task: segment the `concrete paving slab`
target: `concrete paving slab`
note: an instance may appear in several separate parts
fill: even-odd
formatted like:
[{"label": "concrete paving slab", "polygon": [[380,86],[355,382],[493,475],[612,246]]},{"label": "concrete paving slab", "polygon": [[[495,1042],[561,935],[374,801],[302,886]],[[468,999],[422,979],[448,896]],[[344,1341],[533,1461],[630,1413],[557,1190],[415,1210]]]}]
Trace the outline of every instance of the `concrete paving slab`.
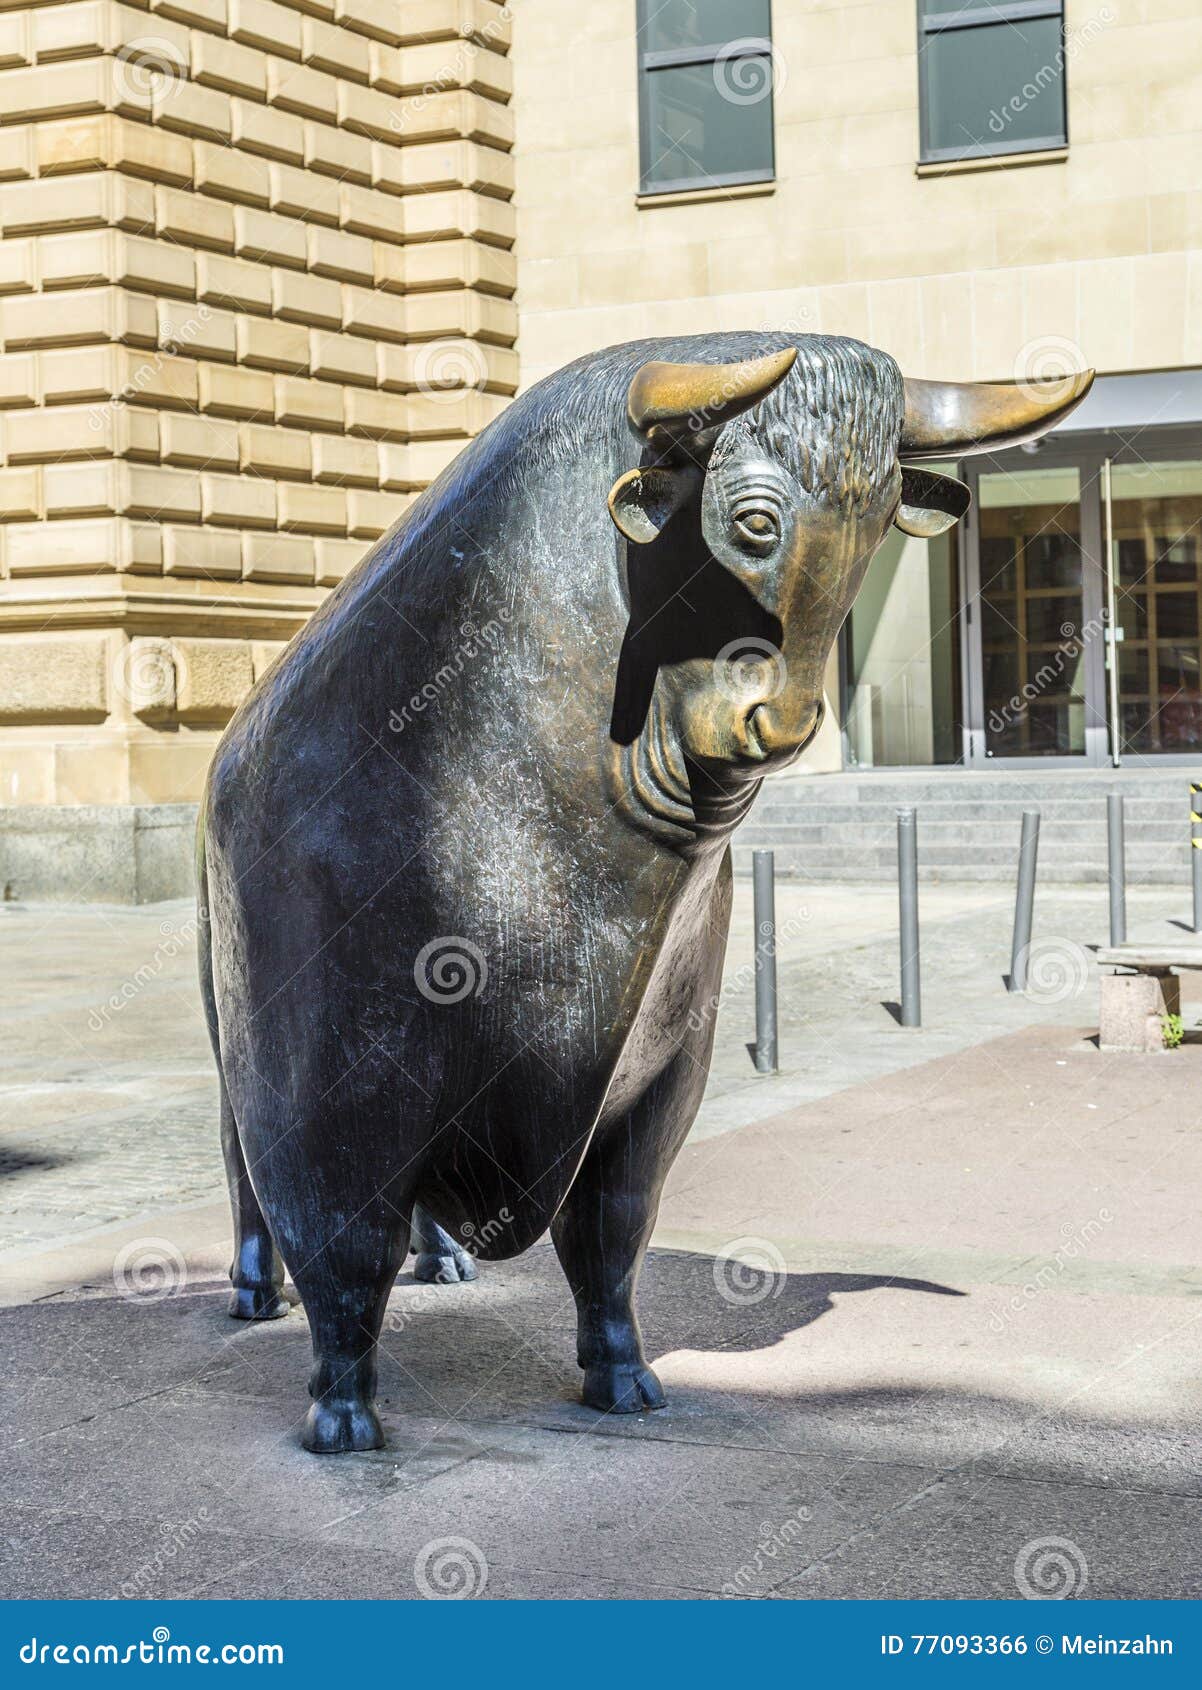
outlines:
[{"label": "concrete paving slab", "polygon": [[[381,1408],[389,1447],[369,1456],[319,1461],[298,1448],[310,1354],[304,1313],[252,1328],[224,1315],[229,1233],[216,1144],[215,1092],[194,992],[185,910],[0,911],[25,974],[0,1046],[10,1108],[0,1129],[1,1579],[17,1595],[110,1596],[132,1582],[147,1596],[421,1596],[418,1575],[475,1579],[483,1597],[1013,1596],[1018,1556],[1047,1537],[1070,1540],[1094,1595],[1197,1595],[1202,1462],[1198,1340],[1202,1333],[1202,1253],[1195,1205],[1202,1159],[1199,1046],[1145,1056],[1097,1052],[1094,944],[1106,940],[1103,893],[1058,892],[1039,905],[1051,959],[1038,992],[1016,999],[1003,991],[1010,901],[992,888],[923,888],[927,1028],[905,1033],[880,1005],[896,988],[892,890],[782,887],[782,1077],[757,1080],[749,1061],[749,899],[740,888],[711,1086],[697,1132],[672,1173],[640,1298],[647,1346],[671,1399],[662,1414],[599,1417],[579,1404],[572,1303],[549,1242],[458,1287],[420,1286],[403,1273],[391,1300],[381,1356]],[[1132,889],[1131,936],[1163,937],[1181,899]]]}]

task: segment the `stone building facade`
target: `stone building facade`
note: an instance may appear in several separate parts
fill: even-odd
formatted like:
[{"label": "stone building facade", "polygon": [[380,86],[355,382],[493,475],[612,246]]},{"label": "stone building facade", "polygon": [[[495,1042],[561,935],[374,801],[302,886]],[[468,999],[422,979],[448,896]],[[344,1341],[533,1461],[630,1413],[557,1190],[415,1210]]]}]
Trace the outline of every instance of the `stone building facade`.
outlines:
[{"label": "stone building facade", "polygon": [[176,0],[0,5],[0,805],[24,807],[168,806],[195,801],[220,729],[263,668],[369,545],[517,388],[509,13],[491,0]]},{"label": "stone building facade", "polygon": [[[1196,0],[763,0],[308,0],[0,1],[0,885],[144,896],[178,886],[178,868],[96,871],[98,836],[112,864],[175,862],[220,728],[281,645],[441,466],[503,407],[522,385],[599,346],[639,336],[762,327],[854,335],[890,351],[911,375],[1020,382],[1092,363],[1101,375],[1090,401],[1041,457],[965,465],[982,517],[939,543],[895,538],[880,553],[827,671],[827,715],[806,767],[1098,766],[1108,759],[1202,758],[1202,9]],[[43,873],[48,836],[66,869]]]}]

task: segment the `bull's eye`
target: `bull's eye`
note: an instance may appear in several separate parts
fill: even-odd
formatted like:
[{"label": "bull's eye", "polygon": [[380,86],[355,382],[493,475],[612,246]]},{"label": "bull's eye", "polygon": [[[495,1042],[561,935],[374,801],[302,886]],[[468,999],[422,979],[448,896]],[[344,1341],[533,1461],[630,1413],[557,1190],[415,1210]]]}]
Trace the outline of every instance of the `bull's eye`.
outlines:
[{"label": "bull's eye", "polygon": [[733,519],[735,538],[745,549],[764,556],[774,548],[780,537],[780,525],[776,513],[763,505],[745,507],[735,511]]}]

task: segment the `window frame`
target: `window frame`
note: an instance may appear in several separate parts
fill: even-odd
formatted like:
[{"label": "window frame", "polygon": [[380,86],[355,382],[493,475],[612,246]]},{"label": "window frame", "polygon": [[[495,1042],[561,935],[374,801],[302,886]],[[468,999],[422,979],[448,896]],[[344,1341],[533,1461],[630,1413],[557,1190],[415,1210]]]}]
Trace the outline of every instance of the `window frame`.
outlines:
[{"label": "window frame", "polygon": [[[652,182],[648,180],[649,161],[652,155],[649,86],[649,72],[716,63],[733,41],[747,42],[749,49],[754,45],[773,64],[771,0],[769,0],[767,36],[733,36],[713,43],[670,49],[645,50],[642,42],[653,11],[662,0],[637,0],[636,23],[636,72],[638,84],[639,125],[639,198],[776,182],[775,113],[775,87],[766,96],[769,103],[770,163],[763,169],[697,175]],[[755,57],[755,53],[749,50],[745,57]]]},{"label": "window frame", "polygon": [[[1065,0],[996,0],[987,8],[957,6],[954,0],[916,0],[919,89],[919,164],[967,162],[978,159],[1004,158],[1009,155],[1061,151],[1069,146]],[[1054,137],[979,143],[962,147],[932,147],[929,143],[930,79],[926,50],[929,38],[951,31],[1043,18],[1058,18],[1063,123],[1062,132]]]}]

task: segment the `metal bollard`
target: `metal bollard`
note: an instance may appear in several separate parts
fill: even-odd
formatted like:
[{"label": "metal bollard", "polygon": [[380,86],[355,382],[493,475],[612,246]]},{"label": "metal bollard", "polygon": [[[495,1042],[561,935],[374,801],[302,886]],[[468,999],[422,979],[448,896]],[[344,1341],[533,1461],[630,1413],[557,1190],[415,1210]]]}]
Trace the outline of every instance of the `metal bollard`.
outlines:
[{"label": "metal bollard", "polygon": [[1190,791],[1191,855],[1193,898],[1193,932],[1202,934],[1202,783],[1191,783]]},{"label": "metal bollard", "polygon": [[761,1073],[775,1073],[778,1069],[778,1035],[774,887],[774,852],[758,849],[753,852],[753,889],[755,940],[755,1008],[756,1014],[755,1069]]},{"label": "metal bollard", "polygon": [[1116,946],[1126,941],[1124,798],[1121,794],[1112,793],[1107,796],[1109,905],[1110,921],[1110,945]]},{"label": "metal bollard", "polygon": [[905,807],[897,811],[901,994],[901,1026],[917,1028],[921,1026],[921,997],[918,906],[916,815],[914,808]]},{"label": "metal bollard", "polygon": [[1022,814],[1020,849],[1012,943],[1011,965],[1008,989],[1011,993],[1020,993],[1026,990],[1029,948],[1031,940],[1040,822],[1040,812],[1036,809],[1025,809]]}]

